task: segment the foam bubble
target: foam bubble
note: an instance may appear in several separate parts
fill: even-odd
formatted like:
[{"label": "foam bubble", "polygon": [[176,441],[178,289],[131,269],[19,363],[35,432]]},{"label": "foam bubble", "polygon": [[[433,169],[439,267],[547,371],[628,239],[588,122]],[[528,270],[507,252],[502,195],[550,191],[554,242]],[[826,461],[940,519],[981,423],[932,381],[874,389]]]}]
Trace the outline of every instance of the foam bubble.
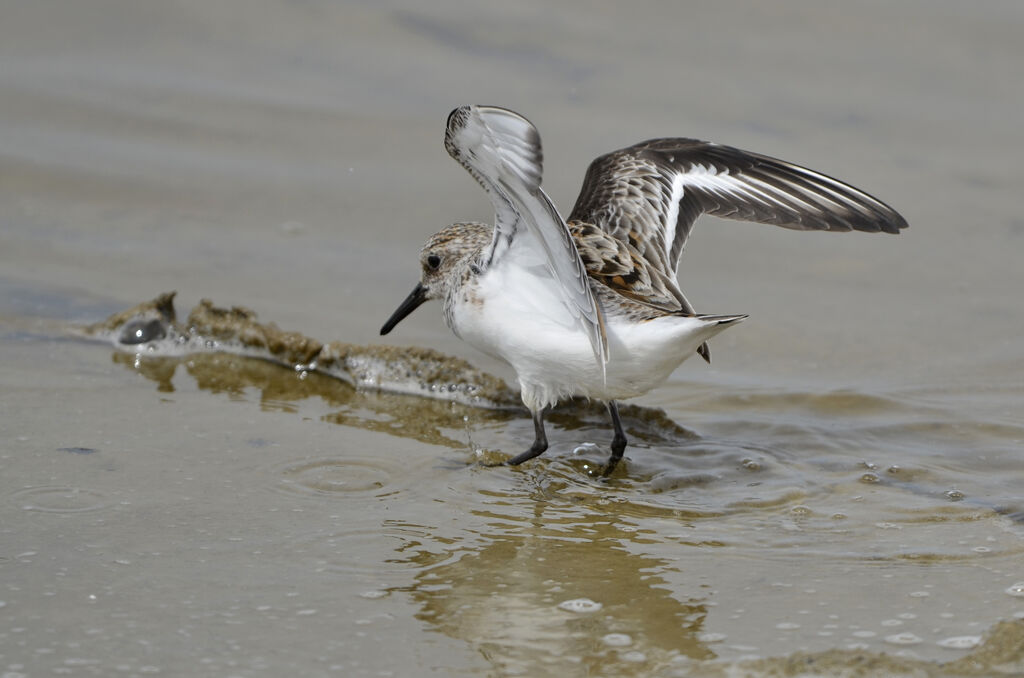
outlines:
[{"label": "foam bubble", "polygon": [[607,645],[614,647],[626,647],[632,644],[632,639],[628,634],[618,633],[609,633],[602,637],[602,641]]},{"label": "foam bubble", "polygon": [[717,643],[722,642],[727,639],[727,635],[723,633],[707,632],[698,635],[698,640],[703,643]]},{"label": "foam bubble", "polygon": [[1017,597],[1024,597],[1024,581],[1018,582],[1012,585],[1004,591],[1009,595]]},{"label": "foam bubble", "polygon": [[978,646],[981,642],[981,636],[958,636],[946,638],[937,642],[940,647],[959,650],[968,649],[972,649]]},{"label": "foam bubble", "polygon": [[883,639],[887,643],[895,645],[912,645],[921,643],[923,639],[909,632],[904,632],[902,633],[887,636]]},{"label": "foam bubble", "polygon": [[576,613],[591,613],[599,611],[603,606],[602,604],[586,598],[579,598],[564,601],[557,606],[561,609]]}]

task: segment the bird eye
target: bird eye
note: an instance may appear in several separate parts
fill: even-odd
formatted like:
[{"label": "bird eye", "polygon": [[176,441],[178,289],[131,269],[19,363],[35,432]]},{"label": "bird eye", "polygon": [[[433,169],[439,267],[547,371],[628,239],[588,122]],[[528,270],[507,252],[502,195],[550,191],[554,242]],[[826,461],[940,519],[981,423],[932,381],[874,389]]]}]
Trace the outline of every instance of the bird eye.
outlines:
[{"label": "bird eye", "polygon": [[430,269],[435,270],[440,266],[441,260],[441,256],[434,254],[429,254],[426,259],[426,264]]}]

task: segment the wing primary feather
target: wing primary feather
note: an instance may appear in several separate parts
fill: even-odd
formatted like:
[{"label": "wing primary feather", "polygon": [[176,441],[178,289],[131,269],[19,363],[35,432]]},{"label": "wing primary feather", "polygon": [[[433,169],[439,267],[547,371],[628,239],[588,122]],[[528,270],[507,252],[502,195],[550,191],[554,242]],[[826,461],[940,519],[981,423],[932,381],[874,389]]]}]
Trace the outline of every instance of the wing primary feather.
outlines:
[{"label": "wing primary feather", "polygon": [[617,238],[628,238],[652,265],[673,276],[696,218],[703,213],[730,219],[750,220],[798,230],[823,230],[897,233],[907,226],[905,219],[885,203],[863,191],[824,174],[781,160],[727,146],[683,138],[654,139],[601,156],[591,163],[569,220],[595,224]]}]

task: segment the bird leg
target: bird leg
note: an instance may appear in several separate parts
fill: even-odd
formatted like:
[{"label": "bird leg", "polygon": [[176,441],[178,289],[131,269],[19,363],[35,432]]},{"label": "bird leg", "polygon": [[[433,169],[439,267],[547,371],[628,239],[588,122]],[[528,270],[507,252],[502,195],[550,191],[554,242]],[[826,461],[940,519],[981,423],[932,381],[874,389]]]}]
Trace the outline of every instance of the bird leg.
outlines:
[{"label": "bird leg", "polygon": [[608,401],[607,406],[614,429],[614,436],[611,445],[611,449],[612,453],[602,474],[604,476],[608,476],[612,473],[623,456],[628,440],[623,430],[617,406],[614,401]]},{"label": "bird leg", "polygon": [[506,462],[506,465],[515,466],[541,455],[548,447],[548,442],[546,436],[543,419],[544,409],[533,412],[533,419],[535,430],[535,439],[532,445],[529,449]]}]

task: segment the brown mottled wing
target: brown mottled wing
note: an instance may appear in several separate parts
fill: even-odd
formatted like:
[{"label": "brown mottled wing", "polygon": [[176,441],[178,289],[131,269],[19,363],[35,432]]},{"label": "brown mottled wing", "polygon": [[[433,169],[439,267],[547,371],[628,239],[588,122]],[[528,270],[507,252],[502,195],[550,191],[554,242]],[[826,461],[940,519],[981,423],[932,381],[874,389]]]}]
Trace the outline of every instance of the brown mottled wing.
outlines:
[{"label": "brown mottled wing", "polygon": [[[568,225],[588,274],[592,278],[602,283],[624,297],[661,311],[695,316],[695,311],[678,287],[674,274],[667,274],[660,267],[652,265],[629,243],[606,232],[589,223],[570,221]],[[696,350],[706,361],[710,362],[710,350],[705,342]]]},{"label": "brown mottled wing", "polygon": [[893,208],[858,189],[820,173],[784,161],[722,145],[690,139],[653,139],[597,158],[589,168],[570,219],[590,223],[633,246],[650,264],[673,276],[695,220],[702,212],[725,218],[760,222],[800,230],[858,231],[897,233],[908,224]]},{"label": "brown mottled wing", "polygon": [[570,221],[568,225],[589,276],[629,299],[663,311],[672,312],[686,311],[686,304],[673,277],[669,277],[658,268],[651,266],[637,250],[626,242],[588,223]]}]

